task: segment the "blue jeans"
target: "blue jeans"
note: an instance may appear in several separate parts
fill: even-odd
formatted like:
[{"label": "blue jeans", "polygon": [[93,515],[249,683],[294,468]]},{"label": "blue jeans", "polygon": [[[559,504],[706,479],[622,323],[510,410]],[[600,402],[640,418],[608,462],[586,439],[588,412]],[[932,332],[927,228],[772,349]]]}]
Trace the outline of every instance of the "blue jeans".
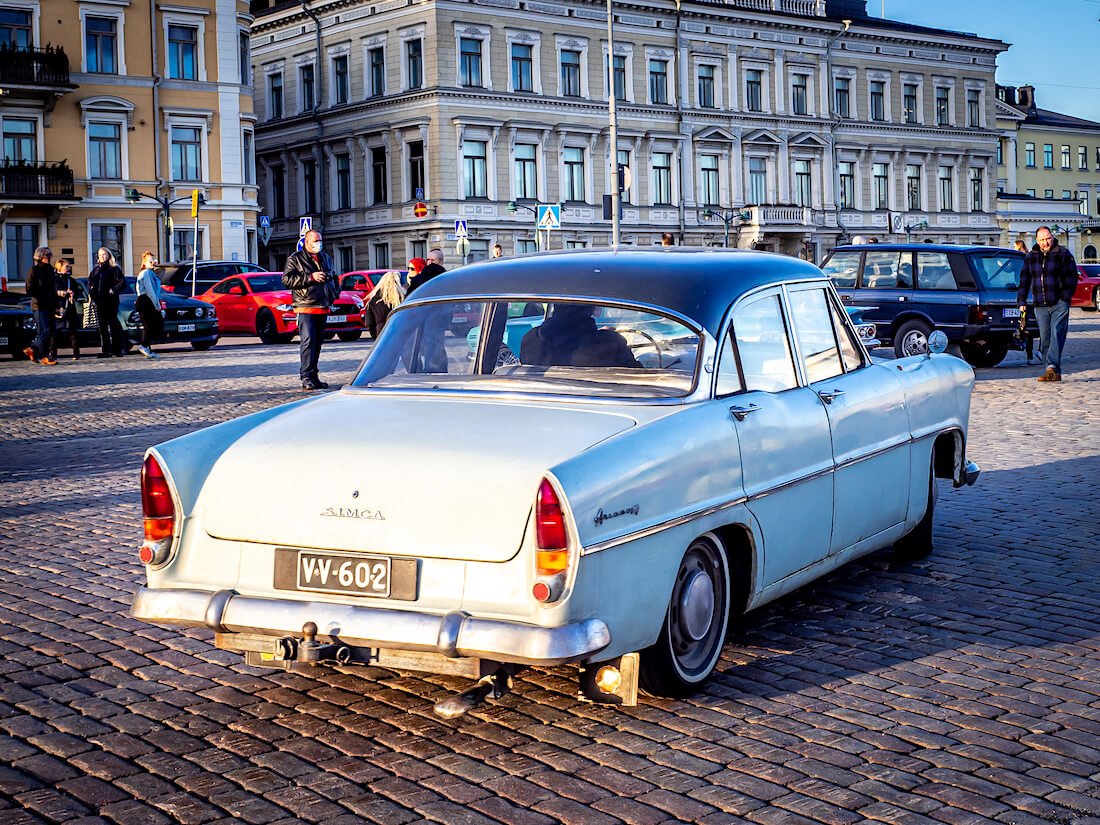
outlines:
[{"label": "blue jeans", "polygon": [[297,320],[300,342],[300,378],[303,383],[319,381],[318,364],[327,319],[325,314],[316,314],[298,313]]},{"label": "blue jeans", "polygon": [[38,358],[43,359],[50,357],[51,349],[54,349],[55,323],[55,317],[52,311],[35,310],[34,315],[37,328],[37,334],[32,346]]},{"label": "blue jeans", "polygon": [[1034,311],[1040,334],[1040,356],[1045,359],[1045,365],[1054,369],[1057,373],[1061,375],[1061,359],[1067,336],[1068,328],[1069,304],[1063,301],[1058,301],[1054,306],[1034,306]]}]

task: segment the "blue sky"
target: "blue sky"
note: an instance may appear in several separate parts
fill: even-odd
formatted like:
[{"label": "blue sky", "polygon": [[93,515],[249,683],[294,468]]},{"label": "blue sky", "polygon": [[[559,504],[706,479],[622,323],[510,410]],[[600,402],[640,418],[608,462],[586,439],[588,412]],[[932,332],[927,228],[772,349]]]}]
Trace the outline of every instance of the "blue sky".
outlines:
[{"label": "blue sky", "polygon": [[881,17],[884,3],[887,18],[922,25],[974,33],[1012,44],[998,59],[997,82],[1003,85],[1034,85],[1039,107],[1100,122],[1100,74],[1096,70],[1097,60],[1096,45],[1100,37],[1100,0],[929,0],[867,0],[868,14]]}]

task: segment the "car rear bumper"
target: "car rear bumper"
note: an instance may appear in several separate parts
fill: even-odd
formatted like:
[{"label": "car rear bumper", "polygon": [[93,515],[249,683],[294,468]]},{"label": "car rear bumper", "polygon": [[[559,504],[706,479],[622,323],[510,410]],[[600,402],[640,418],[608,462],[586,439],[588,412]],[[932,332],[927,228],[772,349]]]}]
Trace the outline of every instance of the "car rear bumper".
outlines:
[{"label": "car rear bumper", "polygon": [[134,597],[130,616],[149,623],[201,627],[224,633],[252,633],[276,638],[301,635],[304,623],[315,622],[320,634],[339,638],[341,643],[356,646],[438,653],[451,658],[468,657],[528,665],[556,665],[582,660],[609,646],[612,637],[604,620],[592,619],[557,627],[543,627],[505,620],[477,618],[459,611],[437,614],[345,604],[242,596],[228,590],[154,589],[143,586]]}]

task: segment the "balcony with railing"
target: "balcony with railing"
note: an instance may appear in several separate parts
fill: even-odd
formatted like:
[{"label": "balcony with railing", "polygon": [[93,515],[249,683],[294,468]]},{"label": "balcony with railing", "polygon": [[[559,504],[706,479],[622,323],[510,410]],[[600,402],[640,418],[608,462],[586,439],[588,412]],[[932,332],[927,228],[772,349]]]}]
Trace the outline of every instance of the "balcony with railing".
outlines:
[{"label": "balcony with railing", "polygon": [[76,200],[73,170],[64,162],[48,164],[24,162],[10,163],[6,161],[0,164],[0,200],[43,201],[55,202]]},{"label": "balcony with railing", "polygon": [[4,43],[0,45],[0,84],[9,89],[14,86],[32,90],[39,89],[51,92],[68,91],[75,88],[70,80],[70,67],[68,58],[62,47],[47,46],[43,48],[20,48]]},{"label": "balcony with railing", "polygon": [[823,213],[809,208],[793,205],[754,205],[746,207],[749,215],[746,225],[754,225],[774,229],[791,229],[823,225],[824,221]]}]

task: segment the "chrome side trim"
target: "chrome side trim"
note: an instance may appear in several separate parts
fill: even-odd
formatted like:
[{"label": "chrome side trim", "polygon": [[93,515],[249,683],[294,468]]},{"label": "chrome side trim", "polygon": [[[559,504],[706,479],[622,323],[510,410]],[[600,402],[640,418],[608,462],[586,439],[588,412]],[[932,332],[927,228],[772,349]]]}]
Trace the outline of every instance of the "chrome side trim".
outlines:
[{"label": "chrome side trim", "polygon": [[694,520],[711,515],[725,509],[746,503],[749,499],[742,495],[741,497],[663,521],[642,529],[628,533],[594,544],[583,547],[581,551],[582,556],[598,552],[615,547],[628,542],[644,538]]},{"label": "chrome side trim", "polygon": [[[220,632],[257,634],[274,637],[299,636],[306,621],[316,622],[320,633],[354,646],[439,653],[450,658],[470,657],[528,665],[557,665],[581,660],[609,646],[612,637],[604,620],[596,618],[556,627],[543,627],[510,620],[477,618],[459,611],[442,615],[359,605],[242,596],[225,590],[157,589],[142,587],[134,598],[130,616],[149,623],[188,626],[205,626]],[[216,624],[208,624],[207,619],[217,616]]]},{"label": "chrome side trim", "polygon": [[869,452],[846,460],[834,465],[836,469],[842,469],[877,457],[900,447],[911,445],[915,442],[914,438],[911,436]]}]

